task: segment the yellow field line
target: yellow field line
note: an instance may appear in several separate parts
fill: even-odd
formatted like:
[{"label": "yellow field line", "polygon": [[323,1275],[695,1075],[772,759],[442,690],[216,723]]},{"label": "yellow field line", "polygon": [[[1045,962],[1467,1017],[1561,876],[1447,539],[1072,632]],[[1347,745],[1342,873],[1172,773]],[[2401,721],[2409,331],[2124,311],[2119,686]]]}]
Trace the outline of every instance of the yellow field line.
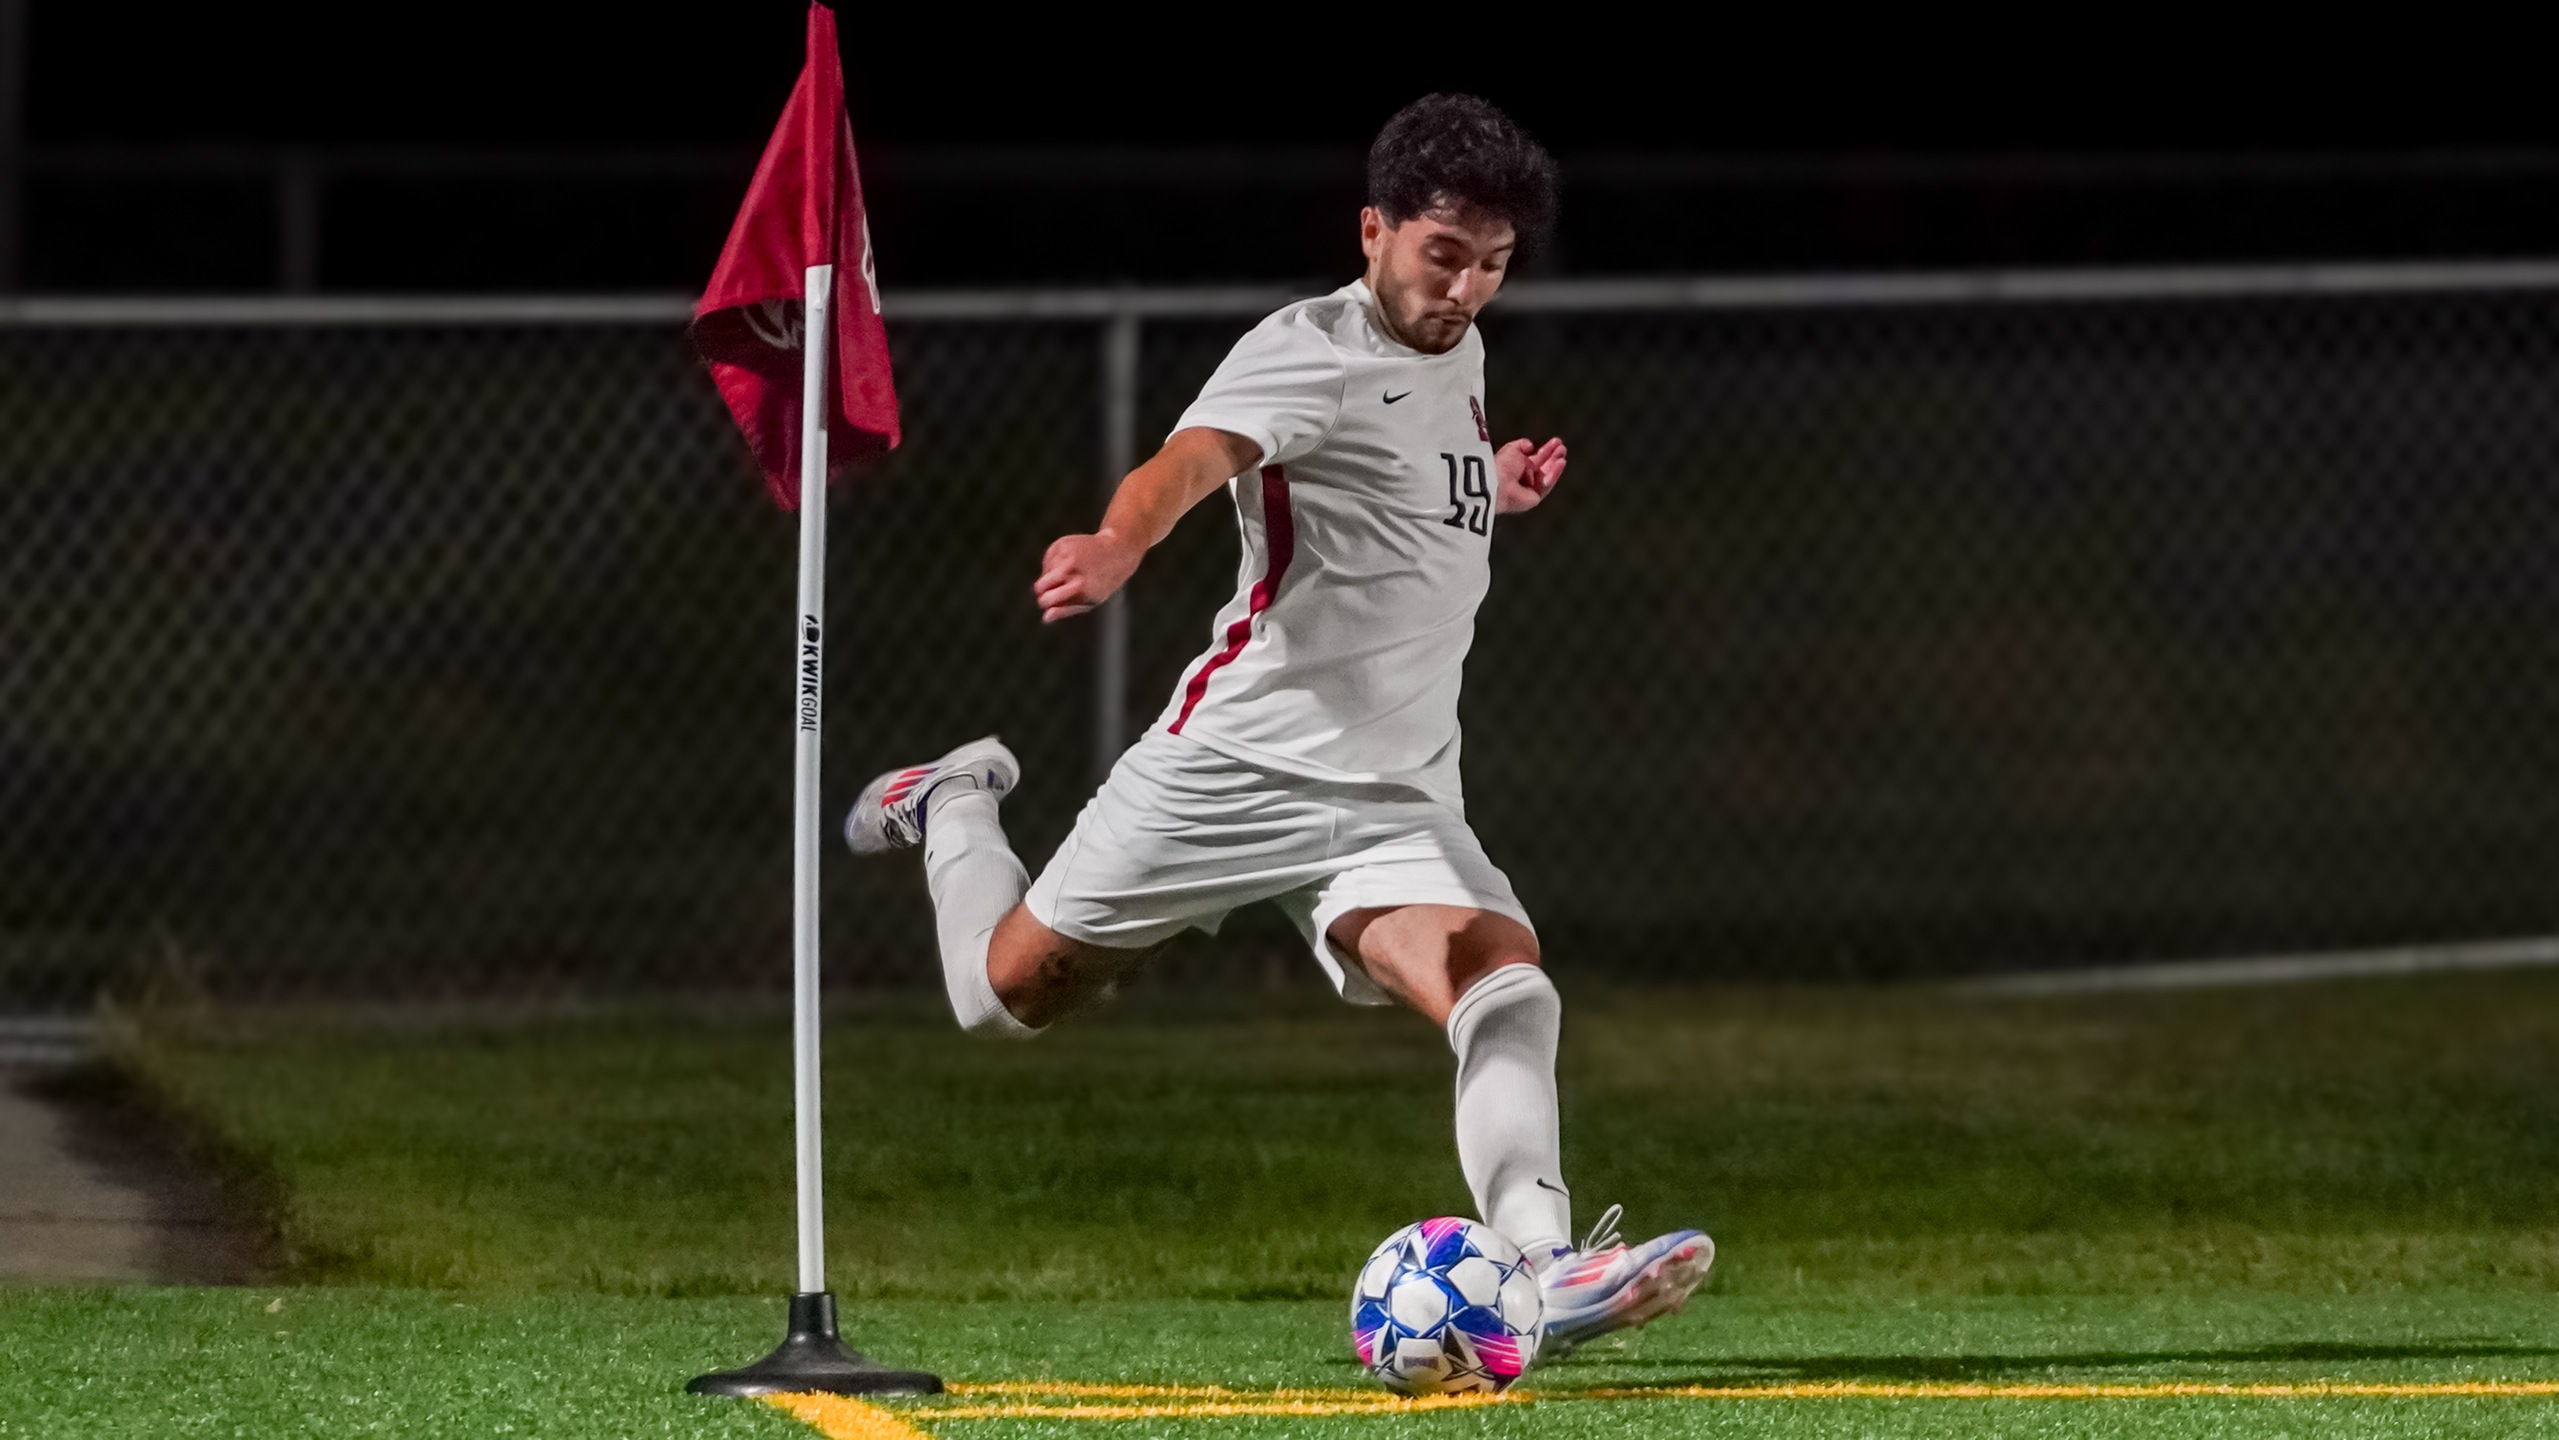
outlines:
[{"label": "yellow field line", "polygon": [[1187,1399],[1267,1401],[1288,1400],[1358,1402],[1388,1402],[1401,1398],[1377,1388],[1310,1388],[1242,1389],[1216,1384],[1139,1384],[1051,1381],[1000,1381],[996,1382],[949,1382],[947,1392],[957,1396],[1059,1396],[1105,1399]]},{"label": "yellow field line", "polygon": [[931,1440],[930,1434],[898,1416],[873,1404],[843,1396],[818,1393],[763,1395],[764,1402],[789,1413],[831,1440]]},{"label": "yellow field line", "polygon": [[[2559,1396],[2559,1381],[2391,1382],[2237,1382],[2169,1381],[2108,1384],[2048,1382],[1862,1382],[1842,1381],[1733,1385],[1635,1386],[1553,1392],[1522,1390],[1495,1396],[1445,1397],[1466,1402],[1543,1400],[1905,1398],[2173,1398],[2193,1395],[2286,1398],[2323,1396],[2392,1398]],[[1137,1400],[1195,1400],[1224,1403],[1312,1403],[1387,1408],[1420,1404],[1373,1389],[1313,1388],[1242,1390],[1225,1386],[1013,1381],[953,1383],[948,1390],[956,1396],[1018,1396]]]},{"label": "yellow field line", "polygon": [[[2341,1382],[1954,1383],[1812,1382],[1753,1385],[1689,1385],[1405,1398],[1374,1390],[1316,1388],[1245,1390],[1216,1385],[1158,1385],[1026,1381],[954,1383],[949,1393],[963,1398],[1024,1396],[1156,1403],[1060,1404],[1008,1399],[907,1412],[923,1420],[1058,1419],[1101,1421],[1259,1416],[1315,1417],[1405,1413],[1526,1403],[1641,1400],[1916,1399],[2071,1400],[2078,1399],[2559,1397],[2559,1381]],[[765,1397],[833,1440],[930,1440],[909,1419],[871,1404],[842,1397],[810,1394]]]},{"label": "yellow field line", "polygon": [[1473,1394],[1410,1399],[1382,1394],[1362,1400],[1200,1400],[1183,1403],[1054,1405],[1019,1402],[937,1408],[924,1413],[934,1420],[995,1419],[1068,1419],[1106,1421],[1166,1418],[1212,1418],[1250,1416],[1320,1417],[1359,1414],[1398,1414],[1521,1403],[1532,1397],[1514,1394],[1487,1395]]}]

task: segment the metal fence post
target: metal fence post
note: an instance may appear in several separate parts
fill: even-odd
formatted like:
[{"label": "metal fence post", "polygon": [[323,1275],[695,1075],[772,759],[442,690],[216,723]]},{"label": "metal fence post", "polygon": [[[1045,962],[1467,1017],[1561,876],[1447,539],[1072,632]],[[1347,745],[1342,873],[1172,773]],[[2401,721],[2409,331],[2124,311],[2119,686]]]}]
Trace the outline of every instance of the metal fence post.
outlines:
[{"label": "metal fence post", "polygon": [[[1122,478],[1134,468],[1140,320],[1134,309],[1120,309],[1103,323],[1101,338],[1102,411],[1101,420],[1102,498],[1106,508]],[[1106,778],[1126,744],[1129,637],[1126,592],[1111,597],[1098,611],[1094,662],[1093,767],[1096,784]]]}]

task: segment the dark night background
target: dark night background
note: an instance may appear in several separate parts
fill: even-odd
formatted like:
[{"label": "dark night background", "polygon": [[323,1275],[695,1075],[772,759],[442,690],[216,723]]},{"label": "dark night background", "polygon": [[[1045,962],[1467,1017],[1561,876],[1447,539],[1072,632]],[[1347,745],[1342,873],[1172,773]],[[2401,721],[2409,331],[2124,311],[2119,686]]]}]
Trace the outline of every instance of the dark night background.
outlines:
[{"label": "dark night background", "polygon": [[[1843,305],[1494,317],[1503,430],[1573,438],[1572,520],[1509,531],[1467,682],[1469,810],[1558,950],[1637,974],[1863,975],[2559,934],[2559,568],[2558,290],[2502,284],[2019,304]],[[788,932],[767,635],[789,545],[691,348],[671,324],[122,324],[0,303],[0,545],[0,718],[0,912],[41,920],[0,962],[0,992],[76,998],[183,939],[241,992],[765,983]],[[2559,257],[2559,149],[2536,44],[2435,11],[2360,36],[2337,14],[2265,43],[2158,12],[1887,31],[1837,12],[1674,33],[1604,13],[1259,10],[1162,19],[846,7],[842,32],[885,283],[894,288],[1235,280],[1325,288],[1352,272],[1365,140],[1414,94],[1462,85],[1504,103],[1562,156],[1566,224],[1547,271],[1568,276]],[[397,5],[305,12],[0,0],[26,27],[25,283],[35,293],[698,291],[800,60],[798,0],[668,9]],[[1090,524],[1115,445],[1166,431],[1250,315],[1239,311],[1130,329],[1083,322],[899,323],[897,385],[908,440],[842,510],[833,603],[862,646],[829,720],[836,781],[995,729],[1038,775],[1006,810],[1027,857],[1062,837],[1107,751],[1096,625],[1036,626],[1020,589],[1053,537]],[[1180,680],[1238,569],[1232,530],[1204,506],[1130,590],[1127,713],[1142,722]],[[934,944],[912,867],[829,867],[837,974],[913,977]],[[1589,755],[1634,779],[1591,804]]]},{"label": "dark night background", "polygon": [[[1847,14],[1676,29],[1583,6],[1537,19],[1382,10],[1256,13],[1245,37],[1221,19],[845,6],[843,46],[886,277],[904,285],[1322,278],[1346,268],[1364,141],[1394,106],[1430,88],[1474,88],[1511,109],[1565,160],[1567,216],[1547,273],[1598,274],[2521,255],[2559,252],[2559,147],[2520,39],[2443,22],[2444,44],[2328,22],[2316,33],[2262,40],[2146,14],[2141,24],[1879,26]],[[707,270],[746,172],[797,67],[803,9],[791,0],[696,6],[166,7],[4,0],[26,11],[21,288],[33,291],[691,289]],[[302,250],[285,238],[304,205]]]}]

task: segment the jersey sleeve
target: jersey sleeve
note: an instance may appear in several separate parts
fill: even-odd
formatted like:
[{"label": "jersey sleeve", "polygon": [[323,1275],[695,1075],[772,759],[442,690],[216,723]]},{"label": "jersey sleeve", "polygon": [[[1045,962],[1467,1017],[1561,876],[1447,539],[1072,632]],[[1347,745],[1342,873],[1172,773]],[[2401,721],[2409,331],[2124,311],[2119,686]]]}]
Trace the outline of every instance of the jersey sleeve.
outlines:
[{"label": "jersey sleeve", "polygon": [[1346,367],[1334,343],[1298,313],[1269,318],[1239,340],[1174,428],[1212,428],[1243,436],[1260,446],[1263,464],[1284,464],[1309,454],[1332,429],[1340,410]]}]

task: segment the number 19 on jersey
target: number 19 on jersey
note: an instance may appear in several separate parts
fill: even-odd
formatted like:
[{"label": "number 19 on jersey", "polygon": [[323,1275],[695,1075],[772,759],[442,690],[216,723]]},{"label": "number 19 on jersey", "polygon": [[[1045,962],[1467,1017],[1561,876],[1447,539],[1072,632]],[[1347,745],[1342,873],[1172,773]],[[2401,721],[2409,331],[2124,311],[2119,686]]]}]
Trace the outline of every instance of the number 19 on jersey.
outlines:
[{"label": "number 19 on jersey", "polygon": [[1441,520],[1443,524],[1479,535],[1488,534],[1492,495],[1487,468],[1482,456],[1470,455],[1462,457],[1443,451],[1439,457],[1447,464],[1450,513]]}]

